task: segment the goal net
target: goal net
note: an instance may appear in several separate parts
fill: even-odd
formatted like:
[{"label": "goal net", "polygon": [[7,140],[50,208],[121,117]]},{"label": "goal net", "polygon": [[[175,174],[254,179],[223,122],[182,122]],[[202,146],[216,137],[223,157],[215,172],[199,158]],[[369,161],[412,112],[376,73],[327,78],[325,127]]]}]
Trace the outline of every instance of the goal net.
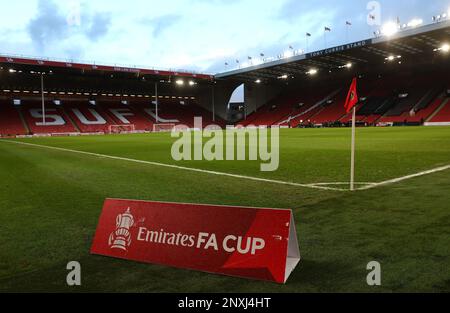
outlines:
[{"label": "goal net", "polygon": [[171,132],[176,126],[176,124],[170,123],[165,123],[161,124],[154,124],[153,127],[153,132]]},{"label": "goal net", "polygon": [[131,124],[127,125],[109,125],[109,133],[112,134],[130,133],[135,131],[135,125]]}]

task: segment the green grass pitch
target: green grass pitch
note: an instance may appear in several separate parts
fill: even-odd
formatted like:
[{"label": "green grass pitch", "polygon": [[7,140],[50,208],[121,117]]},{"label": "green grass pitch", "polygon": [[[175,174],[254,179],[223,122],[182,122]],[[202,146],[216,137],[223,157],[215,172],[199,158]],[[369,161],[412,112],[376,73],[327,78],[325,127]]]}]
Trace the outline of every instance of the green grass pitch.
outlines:
[{"label": "green grass pitch", "polygon": [[[2,140],[0,144],[0,292],[44,291],[49,292],[287,292],[415,292],[450,291],[450,170],[419,177],[363,191],[349,192],[305,188],[149,165],[17,144]],[[279,285],[93,256],[89,252],[103,202],[106,197],[162,201],[286,208],[294,209],[302,261],[285,286]],[[259,172],[260,162],[247,161],[193,162],[174,162],[169,155],[173,140],[169,134],[158,134],[24,139],[20,141],[102,154],[298,183],[332,183],[349,181],[350,129],[300,129],[281,131],[280,169],[272,173]],[[450,164],[450,128],[365,128],[357,130],[357,161],[356,176],[358,182],[381,182]],[[66,263],[78,260],[82,266],[82,286],[73,288],[66,285]],[[369,287],[366,283],[366,265],[374,259],[382,264],[382,287]]]}]

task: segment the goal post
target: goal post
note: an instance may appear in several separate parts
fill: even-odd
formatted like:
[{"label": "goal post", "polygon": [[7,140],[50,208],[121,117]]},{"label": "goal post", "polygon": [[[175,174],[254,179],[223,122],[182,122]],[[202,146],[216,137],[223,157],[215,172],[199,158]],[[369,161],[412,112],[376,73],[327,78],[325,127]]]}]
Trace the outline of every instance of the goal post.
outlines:
[{"label": "goal post", "polygon": [[113,134],[130,133],[135,132],[135,125],[133,124],[126,124],[122,125],[109,125],[108,132],[109,130],[109,134]]},{"label": "goal post", "polygon": [[172,123],[158,123],[153,125],[153,132],[171,132],[176,126],[176,124]]}]

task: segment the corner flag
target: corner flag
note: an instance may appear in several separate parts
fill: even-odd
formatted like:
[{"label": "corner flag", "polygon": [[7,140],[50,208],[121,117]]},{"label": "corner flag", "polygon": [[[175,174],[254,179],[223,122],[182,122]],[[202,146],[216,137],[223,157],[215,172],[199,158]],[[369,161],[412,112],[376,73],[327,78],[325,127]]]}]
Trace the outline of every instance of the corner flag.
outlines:
[{"label": "corner flag", "polygon": [[354,78],[353,80],[349,91],[347,97],[345,104],[345,108],[347,113],[349,113],[359,101],[357,93],[357,78]]},{"label": "corner flag", "polygon": [[351,165],[350,186],[350,190],[353,191],[355,190],[355,148],[356,126],[356,105],[359,101],[357,93],[357,79],[356,76],[353,80],[349,91],[347,97],[345,104],[345,108],[347,113],[352,112],[352,131],[351,154]]}]

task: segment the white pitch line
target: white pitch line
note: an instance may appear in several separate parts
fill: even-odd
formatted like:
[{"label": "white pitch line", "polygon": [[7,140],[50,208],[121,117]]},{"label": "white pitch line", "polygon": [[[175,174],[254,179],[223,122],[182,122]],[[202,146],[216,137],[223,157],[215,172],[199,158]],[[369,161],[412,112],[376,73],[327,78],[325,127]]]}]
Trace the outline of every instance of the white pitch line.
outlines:
[{"label": "white pitch line", "polygon": [[401,182],[407,180],[432,174],[444,171],[450,169],[450,165],[445,165],[447,166],[444,166],[429,170],[397,178],[389,180],[359,188],[356,190],[367,190],[375,188],[382,186],[389,185]]},{"label": "white pitch line", "polygon": [[[348,185],[351,183],[349,182],[329,182],[327,183],[317,183],[307,184],[310,186],[322,186],[339,185]],[[373,185],[378,183],[368,182],[355,182],[355,185]]]},{"label": "white pitch line", "polygon": [[315,186],[307,184],[302,184],[277,180],[267,179],[249,176],[239,175],[221,172],[192,168],[168,164],[149,161],[146,161],[128,158],[113,156],[82,151],[69,149],[50,146],[15,141],[13,140],[0,140],[0,142],[12,143],[20,145],[42,148],[64,152],[68,152],[73,153],[86,155],[94,157],[110,159],[123,161],[144,164],[175,169],[202,173],[214,175],[219,176],[224,176],[255,181],[269,183],[299,187],[331,191],[349,191],[344,189],[321,186]]}]

